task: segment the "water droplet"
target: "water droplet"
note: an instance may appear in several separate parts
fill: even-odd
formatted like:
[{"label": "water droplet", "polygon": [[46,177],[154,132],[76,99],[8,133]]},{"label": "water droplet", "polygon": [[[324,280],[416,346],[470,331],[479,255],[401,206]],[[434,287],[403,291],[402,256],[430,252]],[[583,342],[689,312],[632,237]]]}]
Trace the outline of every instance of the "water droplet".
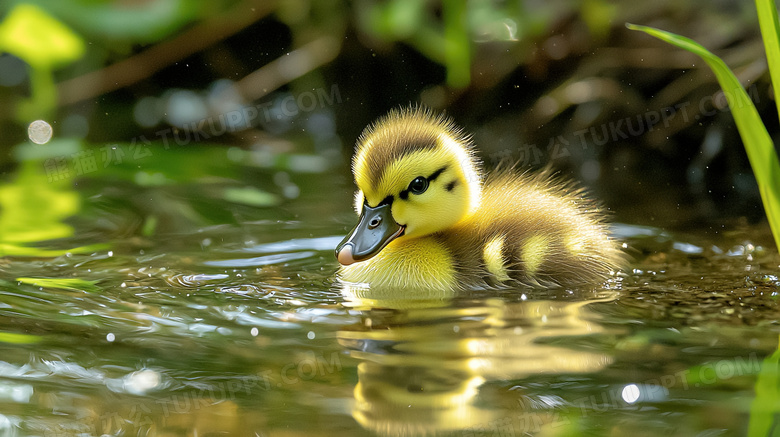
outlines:
[{"label": "water droplet", "polygon": [[51,125],[45,121],[41,120],[36,120],[31,123],[28,128],[28,136],[33,143],[40,144],[45,144],[49,142],[52,138],[53,130]]},{"label": "water droplet", "polygon": [[630,384],[625,386],[622,391],[621,396],[625,402],[631,404],[635,402],[639,399],[640,395],[640,391],[639,387],[635,384]]}]

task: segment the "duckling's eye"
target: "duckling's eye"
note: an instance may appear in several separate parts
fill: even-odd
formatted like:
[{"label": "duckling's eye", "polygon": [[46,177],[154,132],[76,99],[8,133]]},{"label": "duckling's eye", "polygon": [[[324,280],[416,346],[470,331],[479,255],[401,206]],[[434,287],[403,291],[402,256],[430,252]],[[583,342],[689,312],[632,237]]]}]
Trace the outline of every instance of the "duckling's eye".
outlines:
[{"label": "duckling's eye", "polygon": [[427,189],[429,185],[429,181],[425,177],[419,176],[412,181],[409,185],[408,190],[412,193],[418,195],[424,193]]}]

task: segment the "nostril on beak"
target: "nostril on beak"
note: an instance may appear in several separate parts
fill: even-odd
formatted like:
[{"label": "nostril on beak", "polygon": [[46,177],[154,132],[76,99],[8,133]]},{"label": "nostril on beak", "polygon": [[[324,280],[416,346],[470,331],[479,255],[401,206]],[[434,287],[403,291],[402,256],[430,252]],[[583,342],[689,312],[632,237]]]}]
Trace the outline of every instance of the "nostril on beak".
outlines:
[{"label": "nostril on beak", "polygon": [[369,228],[372,229],[376,228],[380,223],[381,225],[381,217],[373,217],[369,223]]}]

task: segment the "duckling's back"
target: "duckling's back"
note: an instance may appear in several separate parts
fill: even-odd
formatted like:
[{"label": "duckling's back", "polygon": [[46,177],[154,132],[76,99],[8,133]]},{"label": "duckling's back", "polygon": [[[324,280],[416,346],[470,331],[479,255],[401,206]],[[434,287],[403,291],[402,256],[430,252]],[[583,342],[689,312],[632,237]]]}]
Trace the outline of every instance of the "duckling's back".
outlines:
[{"label": "duckling's back", "polygon": [[560,285],[567,286],[593,282],[605,279],[624,264],[624,256],[615,240],[610,238],[600,210],[596,204],[583,195],[582,190],[552,178],[545,172],[535,175],[521,175],[502,170],[485,180],[483,195],[479,209],[470,217],[451,229],[441,233],[438,238],[452,253],[459,281],[464,286],[495,285],[499,283],[516,282],[532,285]]}]

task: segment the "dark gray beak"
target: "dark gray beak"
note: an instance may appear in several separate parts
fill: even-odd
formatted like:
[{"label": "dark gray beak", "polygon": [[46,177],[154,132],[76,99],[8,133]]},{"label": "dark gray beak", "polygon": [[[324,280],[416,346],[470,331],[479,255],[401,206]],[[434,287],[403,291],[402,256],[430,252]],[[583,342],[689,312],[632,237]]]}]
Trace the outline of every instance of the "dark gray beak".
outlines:
[{"label": "dark gray beak", "polygon": [[402,235],[405,228],[394,221],[391,212],[391,204],[384,204],[373,208],[365,204],[358,224],[336,248],[336,256],[341,265],[349,265],[355,262],[367,260],[378,253],[394,239]]}]

